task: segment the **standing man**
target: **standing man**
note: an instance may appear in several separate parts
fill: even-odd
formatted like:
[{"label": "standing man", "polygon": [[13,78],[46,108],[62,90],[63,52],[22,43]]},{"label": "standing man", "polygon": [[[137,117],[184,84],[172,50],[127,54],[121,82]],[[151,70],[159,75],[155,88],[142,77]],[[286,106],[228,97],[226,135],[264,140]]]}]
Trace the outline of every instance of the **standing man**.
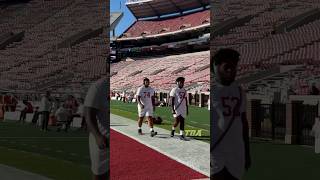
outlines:
[{"label": "standing man", "polygon": [[138,132],[141,136],[142,135],[142,131],[141,127],[143,122],[144,117],[146,116],[148,120],[148,122],[150,129],[150,134],[152,138],[154,136],[158,133],[154,131],[153,126],[153,113],[155,109],[155,101],[154,96],[155,92],[153,88],[149,87],[150,81],[148,78],[144,78],[143,81],[143,86],[139,87],[136,94],[137,98],[138,106],[138,117],[139,115],[138,124]]},{"label": "standing man", "polygon": [[173,124],[171,133],[171,137],[173,137],[175,132],[175,128],[179,125],[180,122],[180,139],[182,140],[186,140],[184,136],[184,132],[185,120],[187,114],[188,116],[188,112],[187,93],[185,89],[184,88],[185,77],[178,77],[176,80],[177,87],[173,88],[170,93],[171,101],[172,113],[175,120],[174,124]]},{"label": "standing man", "polygon": [[249,136],[248,123],[246,118],[245,105],[245,98],[240,86],[235,81],[237,67],[240,55],[238,52],[232,49],[221,49],[215,54],[211,60],[212,68],[214,74],[215,82],[212,89],[212,101],[213,111],[211,116],[213,120],[211,127],[211,146],[210,150],[211,156],[211,177],[216,180],[240,180],[244,174],[245,170],[249,169],[251,162],[249,147]]},{"label": "standing man", "polygon": [[51,108],[50,95],[50,91],[47,91],[45,95],[42,97],[39,111],[41,112],[42,116],[42,129],[40,130],[47,131],[48,131],[48,126],[49,116]]},{"label": "standing man", "polygon": [[84,108],[85,118],[87,123],[87,127],[89,131],[89,147],[91,163],[91,168],[93,175],[93,180],[104,180],[109,179],[108,170],[109,172],[109,161],[107,157],[109,150],[109,119],[107,118],[108,114],[108,105],[107,96],[108,96],[107,92],[108,84],[106,78],[103,78],[92,84],[87,93],[84,104]]},{"label": "standing man", "polygon": [[315,120],[315,122],[312,128],[311,134],[315,137],[315,152],[316,154],[320,153],[320,117],[316,117]]}]

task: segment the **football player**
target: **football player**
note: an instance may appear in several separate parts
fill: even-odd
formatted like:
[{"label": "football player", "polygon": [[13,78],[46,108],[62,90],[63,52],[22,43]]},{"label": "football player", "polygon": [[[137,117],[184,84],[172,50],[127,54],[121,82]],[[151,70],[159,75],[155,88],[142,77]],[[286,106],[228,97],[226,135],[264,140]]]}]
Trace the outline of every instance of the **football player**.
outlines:
[{"label": "football player", "polygon": [[155,100],[154,96],[155,92],[154,89],[149,86],[150,82],[151,81],[147,78],[144,78],[143,81],[143,86],[139,87],[136,94],[137,98],[138,106],[138,117],[139,115],[138,122],[138,132],[141,136],[142,135],[142,131],[141,127],[143,122],[144,117],[146,116],[148,120],[148,122],[150,129],[150,134],[152,138],[154,136],[158,133],[154,131],[153,126],[153,113],[155,110]]},{"label": "football player", "polygon": [[173,88],[170,93],[171,101],[172,113],[175,120],[173,126],[172,125],[171,137],[173,137],[175,132],[175,128],[180,124],[180,139],[182,140],[186,140],[184,136],[184,128],[186,115],[188,115],[188,111],[187,94],[186,90],[184,88],[185,77],[178,77],[176,80],[177,87]]},{"label": "football player", "polygon": [[212,117],[211,140],[211,178],[215,180],[220,180],[224,179],[233,180],[240,180],[246,169],[247,171],[251,164],[249,145],[248,123],[246,118],[245,105],[245,98],[240,86],[235,81],[238,62],[240,59],[240,54],[236,51],[232,49],[219,49],[211,60],[212,68],[216,84],[214,83],[212,89],[212,105],[213,109],[211,117]]},{"label": "football player", "polygon": [[89,148],[91,163],[91,170],[93,174],[93,179],[98,180],[102,180],[109,179],[109,174],[110,170],[108,165],[109,163],[108,152],[109,154],[109,133],[110,135],[109,127],[108,108],[107,94],[108,82],[106,78],[103,78],[92,84],[87,93],[84,103],[84,108],[85,118],[89,132]]}]

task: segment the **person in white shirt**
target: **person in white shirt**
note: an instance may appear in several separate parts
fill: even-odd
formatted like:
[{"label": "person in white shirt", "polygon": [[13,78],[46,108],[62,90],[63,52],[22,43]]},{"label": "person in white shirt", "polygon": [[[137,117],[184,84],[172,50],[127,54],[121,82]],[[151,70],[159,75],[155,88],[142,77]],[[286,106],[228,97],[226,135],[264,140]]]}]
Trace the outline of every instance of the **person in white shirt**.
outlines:
[{"label": "person in white shirt", "polygon": [[316,154],[320,153],[320,117],[316,117],[315,120],[315,122],[312,128],[311,135],[313,135],[315,138],[315,152]]},{"label": "person in white shirt", "polygon": [[66,131],[68,130],[66,125],[68,121],[70,118],[71,114],[67,107],[68,106],[64,103],[63,102],[62,106],[57,109],[55,113],[55,117],[57,118],[57,122],[58,124],[62,124],[62,127],[60,127],[56,130],[59,131],[62,129],[60,128],[65,128],[65,132]]},{"label": "person in white shirt", "polygon": [[85,129],[85,130],[87,129],[86,124],[84,113],[84,106],[83,102],[84,102],[83,98],[80,98],[79,101],[79,106],[76,114],[78,114],[80,116],[81,120],[81,129]]},{"label": "person in white shirt", "polygon": [[249,132],[245,109],[245,98],[240,86],[234,82],[236,77],[237,65],[241,55],[236,51],[232,49],[222,49],[217,51],[211,60],[212,68],[216,82],[211,89],[212,89],[212,107],[211,116],[213,121],[211,124],[211,149],[210,147],[211,159],[210,163],[211,169],[211,178],[217,180],[227,179],[230,180],[240,180],[244,174],[244,173],[251,165],[251,161],[249,147]]},{"label": "person in white shirt", "polygon": [[175,121],[172,127],[171,136],[172,137],[173,137],[175,132],[175,128],[180,124],[180,139],[182,140],[186,140],[184,136],[184,132],[185,120],[187,114],[188,116],[188,110],[187,93],[185,89],[183,88],[184,86],[185,78],[183,77],[178,77],[176,80],[177,87],[174,88],[170,91],[171,103],[173,117],[175,118]]},{"label": "person in white shirt", "polygon": [[109,153],[109,128],[110,122],[108,116],[108,112],[109,106],[107,98],[108,96],[108,83],[106,78],[103,78],[92,84],[87,93],[84,104],[84,112],[88,130],[89,130],[89,148],[91,163],[91,170],[93,174],[93,179],[104,180],[109,178],[108,174],[109,168],[109,158],[107,157]]},{"label": "person in white shirt", "polygon": [[150,82],[151,81],[147,78],[144,78],[143,81],[143,86],[139,87],[136,94],[138,105],[138,117],[139,115],[138,122],[138,132],[141,136],[142,135],[142,131],[141,127],[145,116],[147,117],[149,126],[150,128],[150,134],[152,138],[154,136],[158,133],[154,131],[153,126],[153,113],[155,109],[155,100],[154,96],[155,92],[154,89],[149,86]]},{"label": "person in white shirt", "polygon": [[40,111],[42,115],[42,130],[44,131],[48,131],[48,125],[49,117],[51,109],[51,105],[50,98],[51,100],[50,93],[48,90],[44,96],[43,96],[41,100],[39,112]]}]

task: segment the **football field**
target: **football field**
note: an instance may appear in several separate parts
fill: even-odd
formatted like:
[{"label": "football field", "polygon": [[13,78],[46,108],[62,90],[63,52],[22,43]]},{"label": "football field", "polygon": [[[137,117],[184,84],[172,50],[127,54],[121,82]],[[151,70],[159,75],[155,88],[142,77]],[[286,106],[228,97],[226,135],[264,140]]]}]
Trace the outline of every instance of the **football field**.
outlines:
[{"label": "football field", "polygon": [[320,179],[320,154],[315,154],[313,148],[305,146],[297,145],[289,145],[269,143],[263,142],[265,143],[251,142],[252,160],[252,166],[248,173],[246,173],[244,180],[283,180],[283,179],[298,180],[304,179],[309,180],[316,180]]},{"label": "football field", "polygon": [[26,171],[41,175],[52,179],[65,180],[76,179],[87,180],[91,178],[90,166],[90,162],[88,148],[88,136],[86,132],[76,129],[72,129],[68,132],[56,132],[51,126],[51,131],[47,132],[43,132],[38,128],[35,127],[30,124],[21,124],[14,121],[9,121],[7,122],[0,122],[0,164],[2,164]]},{"label": "football field", "polygon": [[[185,130],[190,132],[190,136],[194,135],[194,138],[205,141],[209,143],[210,139],[209,134],[210,136],[210,111],[206,108],[202,108],[193,106],[189,106],[189,114],[186,119]],[[120,101],[111,101],[110,109],[111,113],[131,119],[137,121],[138,116],[137,111],[137,103],[124,103]],[[164,122],[160,125],[155,126],[163,128],[171,131],[173,120],[171,111],[171,107],[156,107],[154,114],[154,116],[160,116]],[[179,125],[176,129],[176,132],[179,132]],[[195,133],[191,135],[191,131],[194,131]]]}]

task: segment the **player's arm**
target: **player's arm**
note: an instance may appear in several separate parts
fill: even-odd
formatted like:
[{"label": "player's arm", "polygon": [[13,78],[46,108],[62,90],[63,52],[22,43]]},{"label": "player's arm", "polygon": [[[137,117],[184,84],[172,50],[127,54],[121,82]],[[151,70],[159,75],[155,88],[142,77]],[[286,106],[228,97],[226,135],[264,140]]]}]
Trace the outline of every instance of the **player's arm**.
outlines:
[{"label": "player's arm", "polygon": [[152,102],[153,110],[155,110],[155,98],[154,93],[151,97]]},{"label": "player's arm", "polygon": [[189,98],[185,97],[186,103],[186,108],[187,116],[189,114],[188,103],[188,99]]},{"label": "player's arm", "polygon": [[171,101],[172,113],[175,114],[174,106],[175,98],[174,96],[171,96]]},{"label": "player's arm", "polygon": [[97,114],[99,110],[91,107],[85,107],[84,110],[85,115],[85,119],[87,123],[87,127],[90,133],[91,132],[94,136],[100,149],[102,149],[106,148],[106,137],[103,136],[100,132],[98,126]]},{"label": "player's arm", "polygon": [[241,114],[241,118],[243,126],[243,136],[245,148],[245,168],[248,170],[250,168],[251,164],[250,147],[249,140],[249,125],[246,117],[246,113],[244,112],[242,113]]},{"label": "player's arm", "polygon": [[141,101],[141,92],[140,87],[137,92],[137,96],[136,94],[137,98],[137,101],[141,108],[142,108],[143,110],[144,106]]},{"label": "player's arm", "polygon": [[141,96],[139,94],[137,97],[138,105],[139,103],[140,107],[142,107],[143,110],[144,106],[141,101]]}]

